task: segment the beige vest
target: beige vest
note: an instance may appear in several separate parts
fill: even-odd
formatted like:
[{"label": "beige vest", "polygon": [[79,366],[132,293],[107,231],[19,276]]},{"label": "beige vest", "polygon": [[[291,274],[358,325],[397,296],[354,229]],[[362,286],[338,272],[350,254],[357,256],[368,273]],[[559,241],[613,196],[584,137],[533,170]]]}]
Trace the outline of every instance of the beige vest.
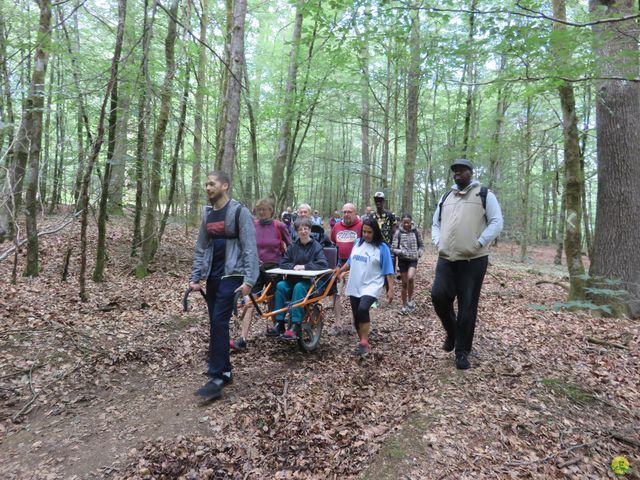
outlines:
[{"label": "beige vest", "polygon": [[481,185],[476,185],[475,187],[469,186],[464,190],[460,191],[454,189],[446,198],[441,210],[441,217],[440,234],[438,248],[438,255],[451,261],[468,260],[488,255],[488,245],[479,248],[478,239],[487,226],[487,222],[480,195]]}]

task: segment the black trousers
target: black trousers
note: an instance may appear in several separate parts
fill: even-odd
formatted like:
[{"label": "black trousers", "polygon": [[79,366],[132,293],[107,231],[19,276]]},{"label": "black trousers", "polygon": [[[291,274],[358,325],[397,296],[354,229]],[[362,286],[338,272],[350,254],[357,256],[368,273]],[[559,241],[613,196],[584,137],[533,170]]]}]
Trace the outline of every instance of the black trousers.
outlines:
[{"label": "black trousers", "polygon": [[354,325],[358,330],[360,325],[370,322],[370,316],[369,312],[372,305],[376,300],[374,297],[365,295],[361,297],[349,296],[353,316],[354,320]]},{"label": "black trousers", "polygon": [[[455,352],[470,352],[472,345],[477,315],[477,309],[483,281],[488,265],[488,255],[471,260],[464,260],[452,262],[440,257],[437,263],[435,277],[431,293],[432,300],[435,310],[443,325],[448,337],[455,341]],[[458,305],[457,316],[453,305],[456,298]]]}]

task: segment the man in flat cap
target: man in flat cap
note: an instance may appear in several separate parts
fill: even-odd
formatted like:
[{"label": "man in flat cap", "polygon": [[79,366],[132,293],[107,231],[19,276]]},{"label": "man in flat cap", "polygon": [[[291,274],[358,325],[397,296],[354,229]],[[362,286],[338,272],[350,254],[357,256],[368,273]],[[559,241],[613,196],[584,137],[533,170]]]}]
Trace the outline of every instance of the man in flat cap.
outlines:
[{"label": "man in flat cap", "polygon": [[[471,350],[477,315],[477,309],[484,276],[488,265],[489,244],[499,235],[503,227],[503,219],[500,207],[495,195],[473,178],[473,164],[467,159],[457,159],[451,166],[455,185],[441,197],[433,217],[432,230],[432,240],[438,251],[438,258],[433,286],[431,292],[432,302],[446,332],[446,338],[442,348],[448,352],[455,350],[455,364],[458,369],[470,369],[468,357]],[[454,308],[454,301],[457,297],[458,305],[457,316]]]}]

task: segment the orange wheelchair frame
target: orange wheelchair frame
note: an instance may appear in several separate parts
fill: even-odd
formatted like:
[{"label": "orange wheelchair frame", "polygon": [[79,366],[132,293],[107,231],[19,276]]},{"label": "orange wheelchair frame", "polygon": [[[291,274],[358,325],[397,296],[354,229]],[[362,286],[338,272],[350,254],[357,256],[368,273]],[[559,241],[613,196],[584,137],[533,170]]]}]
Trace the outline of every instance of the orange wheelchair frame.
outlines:
[{"label": "orange wheelchair frame", "polygon": [[[274,298],[275,282],[268,282],[256,298],[252,292],[249,297],[259,316],[264,319],[272,318],[277,314],[290,312],[293,308],[304,308],[304,312],[301,327],[301,333],[297,341],[300,349],[306,352],[312,352],[319,346],[321,334],[324,322],[324,315],[325,309],[320,302],[332,294],[332,289],[339,275],[340,267],[334,269],[314,277],[308,290],[304,298],[296,302],[291,302],[286,306],[277,310],[269,311],[269,306]],[[242,306],[238,305],[240,311]]]}]

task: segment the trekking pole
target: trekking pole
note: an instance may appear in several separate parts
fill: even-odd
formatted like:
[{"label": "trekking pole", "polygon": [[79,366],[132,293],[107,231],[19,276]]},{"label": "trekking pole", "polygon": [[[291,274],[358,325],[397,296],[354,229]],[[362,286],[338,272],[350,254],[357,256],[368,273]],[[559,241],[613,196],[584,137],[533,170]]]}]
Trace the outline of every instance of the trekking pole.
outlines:
[{"label": "trekking pole", "polygon": [[[188,311],[188,299],[189,295],[192,291],[193,290],[189,287],[188,286],[184,293],[182,303],[183,307],[183,311],[186,312]],[[202,289],[198,289],[204,299],[205,299],[206,302],[206,294]]]}]

